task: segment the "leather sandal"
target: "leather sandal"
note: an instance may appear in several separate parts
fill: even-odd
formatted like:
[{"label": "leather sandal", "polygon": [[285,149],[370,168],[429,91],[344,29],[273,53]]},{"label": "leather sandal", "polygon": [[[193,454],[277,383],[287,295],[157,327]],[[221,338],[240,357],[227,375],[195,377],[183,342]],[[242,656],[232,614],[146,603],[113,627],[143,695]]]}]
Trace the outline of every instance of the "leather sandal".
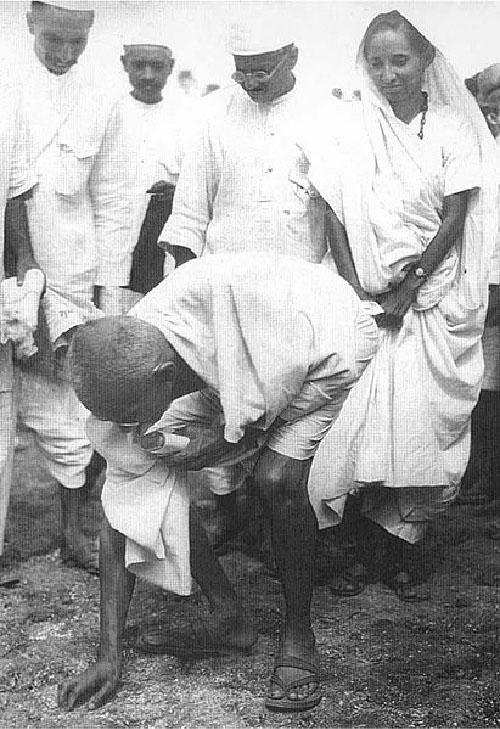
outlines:
[{"label": "leather sandal", "polygon": [[[323,696],[320,686],[319,657],[316,653],[315,659],[311,661],[288,655],[281,655],[276,658],[273,673],[270,680],[271,688],[276,687],[284,694],[282,698],[277,699],[268,695],[265,700],[265,707],[272,711],[283,712],[298,712],[310,710],[319,704]],[[296,680],[284,681],[276,672],[281,668],[290,668],[308,672],[308,675]],[[314,692],[301,699],[293,699],[288,696],[293,691],[311,683],[315,685]]]}]

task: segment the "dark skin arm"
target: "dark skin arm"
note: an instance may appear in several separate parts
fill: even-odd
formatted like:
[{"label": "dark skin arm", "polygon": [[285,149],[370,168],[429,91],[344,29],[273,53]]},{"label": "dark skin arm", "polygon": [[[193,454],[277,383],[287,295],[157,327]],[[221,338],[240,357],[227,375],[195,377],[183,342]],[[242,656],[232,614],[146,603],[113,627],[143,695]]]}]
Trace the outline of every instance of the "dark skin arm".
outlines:
[{"label": "dark skin arm", "polygon": [[6,257],[14,261],[15,268],[18,284],[22,286],[26,272],[30,269],[40,269],[35,260],[31,243],[25,201],[31,196],[32,192],[31,190],[23,194],[11,199],[7,203],[5,213],[5,233]]},{"label": "dark skin arm", "polygon": [[362,288],[356,271],[346,231],[336,215],[328,204],[326,204],[325,230],[329,248],[337,268],[339,275],[347,281],[353,288],[360,299],[370,299],[370,297]]},{"label": "dark skin arm", "polygon": [[[179,434],[186,435],[191,438],[190,443],[178,454],[161,457],[167,465],[181,467],[186,470],[195,471],[215,465],[219,466],[228,465],[246,454],[251,450],[258,447],[256,434],[251,428],[247,428],[245,434],[238,443],[229,443],[224,438],[224,425],[217,428],[191,428]],[[141,437],[140,444],[143,449],[153,451],[162,445],[161,434],[153,433]]]},{"label": "dark skin arm", "polygon": [[495,326],[500,324],[500,285],[489,285],[489,294],[488,307],[485,325],[490,326]]},{"label": "dark skin arm", "polygon": [[[433,272],[449,252],[452,246],[460,240],[463,232],[467,210],[469,191],[463,191],[445,198],[443,206],[443,220],[438,232],[423,254],[418,264],[428,275]],[[410,271],[402,282],[388,292],[376,297],[388,317],[397,321],[397,326],[401,325],[402,319],[415,299],[422,280]]]},{"label": "dark skin arm", "polygon": [[95,663],[78,676],[64,682],[58,689],[58,705],[68,711],[89,700],[89,708],[98,708],[108,701],[117,690],[123,662],[123,637],[126,618],[135,583],[135,576],[127,572],[124,559],[125,551],[125,536],[112,529],[106,519],[101,533],[100,548],[100,645],[98,657]]},{"label": "dark skin arm", "polygon": [[[174,258],[176,268],[192,259],[196,257],[191,250],[182,246],[170,245],[169,243],[168,247],[168,251]],[[160,194],[172,199],[175,192],[175,188],[172,184],[162,180],[155,183],[147,190],[148,193],[153,194]]]}]

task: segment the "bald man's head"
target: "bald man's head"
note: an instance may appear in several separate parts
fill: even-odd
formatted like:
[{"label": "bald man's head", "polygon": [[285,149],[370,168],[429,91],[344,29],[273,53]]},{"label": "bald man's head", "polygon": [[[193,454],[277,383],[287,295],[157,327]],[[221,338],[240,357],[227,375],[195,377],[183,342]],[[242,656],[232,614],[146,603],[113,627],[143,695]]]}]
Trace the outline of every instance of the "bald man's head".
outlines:
[{"label": "bald man's head", "polygon": [[172,399],[176,354],[159,329],[141,320],[127,316],[105,318],[87,323],[76,330],[70,349],[69,358],[71,382],[80,401],[99,419],[122,423],[150,424],[156,421],[168,407]]}]

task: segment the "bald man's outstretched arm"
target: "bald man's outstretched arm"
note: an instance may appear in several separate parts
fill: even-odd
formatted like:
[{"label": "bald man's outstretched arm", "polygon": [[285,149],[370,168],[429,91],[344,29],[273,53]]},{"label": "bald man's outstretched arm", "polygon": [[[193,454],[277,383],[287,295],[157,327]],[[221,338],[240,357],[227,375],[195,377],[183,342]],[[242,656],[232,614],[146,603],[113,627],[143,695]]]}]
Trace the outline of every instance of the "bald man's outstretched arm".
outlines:
[{"label": "bald man's outstretched arm", "polygon": [[97,661],[76,678],[69,679],[60,686],[58,692],[58,705],[69,712],[80,704],[89,701],[89,708],[98,708],[111,698],[117,689],[123,662],[123,636],[126,618],[135,583],[135,577],[125,569],[125,536],[113,529],[105,518],[101,534],[100,549],[100,587],[101,591],[100,612],[100,647]]}]

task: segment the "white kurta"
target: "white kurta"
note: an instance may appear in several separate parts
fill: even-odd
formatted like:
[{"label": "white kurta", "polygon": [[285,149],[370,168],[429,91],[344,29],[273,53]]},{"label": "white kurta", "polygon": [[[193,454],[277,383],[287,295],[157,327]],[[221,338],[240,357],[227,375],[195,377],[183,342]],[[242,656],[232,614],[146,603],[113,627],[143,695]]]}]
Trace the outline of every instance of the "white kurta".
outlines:
[{"label": "white kurta", "polygon": [[[0,118],[0,252],[0,281],[4,278],[3,264],[5,207],[8,199],[19,195],[31,188],[35,181],[29,168],[27,127],[18,90],[15,86],[0,84],[0,107],[2,111]],[[0,435],[0,554],[2,554],[6,516],[10,491],[16,420],[15,416],[13,398],[12,357],[10,344],[0,345],[0,416],[1,420]]]},{"label": "white kurta", "polygon": [[[34,254],[46,277],[46,292],[42,302],[52,347],[65,343],[64,334],[72,328],[102,315],[92,303],[100,247],[105,246],[120,250],[126,235],[126,202],[120,154],[116,146],[117,118],[110,113],[110,104],[84,80],[77,66],[62,76],[52,75],[33,54],[30,66],[22,77],[21,89],[26,107],[32,147],[31,156],[38,183],[28,205],[28,218]],[[86,411],[77,399],[65,375],[50,377],[35,365],[21,375],[19,414],[25,425],[32,430],[52,476],[66,488],[79,488],[85,483],[85,471],[92,453],[85,431]]]},{"label": "white kurta", "polygon": [[156,182],[163,181],[176,185],[182,154],[179,124],[179,115],[168,101],[164,100],[154,104],[145,104],[128,94],[117,102],[114,112],[117,119],[117,134],[116,145],[120,150],[122,158],[122,172],[125,176],[124,185],[127,202],[127,237],[125,243],[117,250],[114,246],[102,247],[97,281],[97,285],[110,286],[127,286],[129,282],[133,252],[138,240],[142,224],[150,198],[146,191]]},{"label": "white kurta", "polygon": [[316,263],[321,261],[326,250],[324,236],[324,203],[309,184],[307,159],[297,143],[304,127],[310,126],[312,117],[317,114],[317,100],[313,104],[298,86],[272,103],[260,104],[253,102],[240,86],[232,86],[210,95],[200,107],[203,111],[204,122],[196,140],[186,153],[176,191],[172,213],[160,237],[161,241],[189,248],[197,255],[204,253],[253,251],[283,253]]},{"label": "white kurta", "polygon": [[96,279],[99,245],[120,250],[127,233],[125,222],[126,203],[119,155],[116,148],[116,119],[109,115],[109,105],[101,94],[83,80],[76,66],[62,76],[51,75],[35,56],[21,86],[27,110],[33,146],[31,155],[38,179],[38,186],[28,206],[28,216],[35,257],[45,274],[47,289],[44,299],[44,306],[52,342],[56,341],[65,331],[97,315],[91,300]]}]

